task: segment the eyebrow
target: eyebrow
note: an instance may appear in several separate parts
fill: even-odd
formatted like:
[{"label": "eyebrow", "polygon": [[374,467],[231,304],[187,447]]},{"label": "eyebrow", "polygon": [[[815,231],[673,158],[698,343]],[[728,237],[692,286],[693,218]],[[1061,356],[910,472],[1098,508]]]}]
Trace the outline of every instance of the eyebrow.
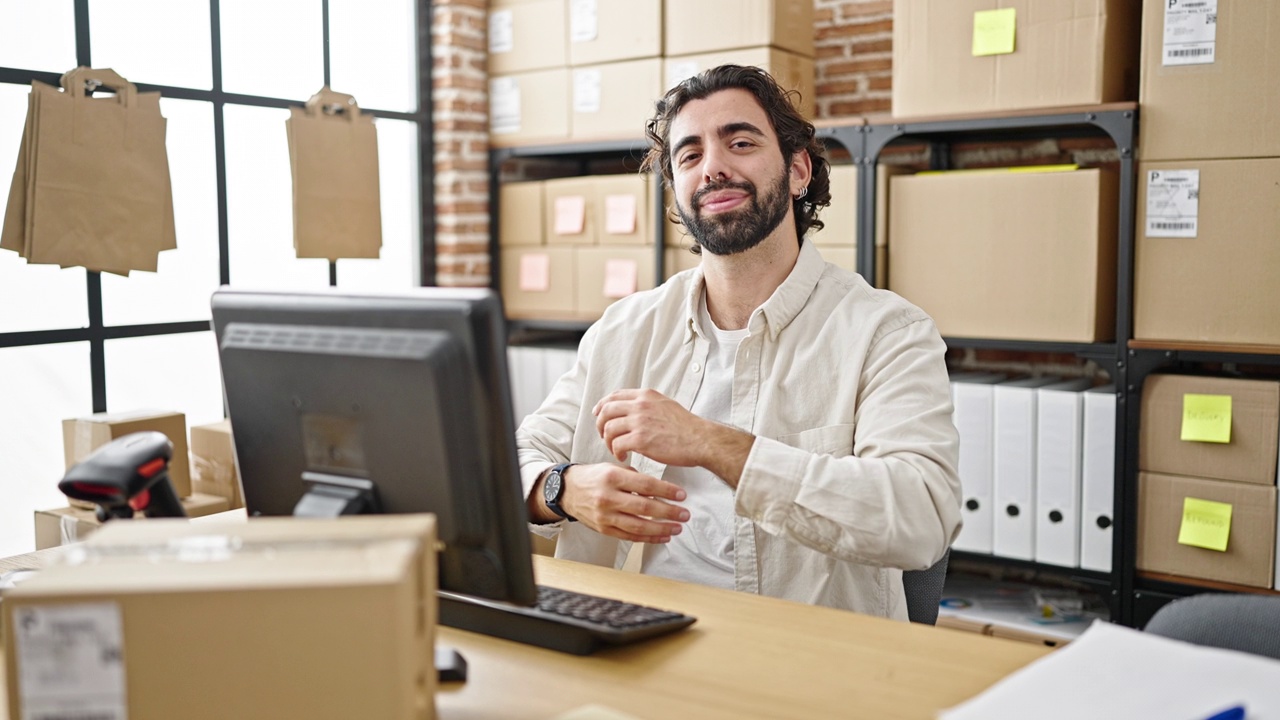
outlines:
[{"label": "eyebrow", "polygon": [[[717,137],[722,138],[741,132],[746,132],[759,137],[765,137],[764,131],[749,122],[741,121],[726,124],[717,129]],[[700,141],[700,136],[689,135],[680,139],[672,149],[671,153],[674,157],[685,147]]]}]

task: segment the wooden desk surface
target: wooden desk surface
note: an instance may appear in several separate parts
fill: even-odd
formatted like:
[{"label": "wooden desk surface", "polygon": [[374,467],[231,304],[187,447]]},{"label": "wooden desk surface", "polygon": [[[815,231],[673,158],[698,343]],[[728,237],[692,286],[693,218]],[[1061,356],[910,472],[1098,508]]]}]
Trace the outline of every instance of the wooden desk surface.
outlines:
[{"label": "wooden desk surface", "polygon": [[[933,718],[936,712],[977,694],[1011,672],[1050,652],[1048,648],[955,630],[909,624],[535,556],[535,570],[541,583],[678,610],[699,617],[698,623],[683,631],[633,646],[602,651],[590,657],[573,656],[449,628],[439,629],[438,641],[462,651],[469,664],[469,681],[442,685],[435,701],[440,720],[511,718],[550,719],[581,706],[600,705],[641,718]],[[0,570],[38,565],[44,559],[37,554],[0,562]],[[5,689],[0,681],[0,720],[6,717]]]}]

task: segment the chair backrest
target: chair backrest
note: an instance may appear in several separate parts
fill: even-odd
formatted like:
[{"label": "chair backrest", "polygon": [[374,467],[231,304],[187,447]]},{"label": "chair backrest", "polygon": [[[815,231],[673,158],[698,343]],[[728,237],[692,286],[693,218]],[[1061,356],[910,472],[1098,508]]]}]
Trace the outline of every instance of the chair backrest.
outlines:
[{"label": "chair backrest", "polygon": [[932,625],[936,623],[949,558],[950,548],[939,561],[928,569],[915,571],[903,571],[902,579],[909,620],[913,622]]},{"label": "chair backrest", "polygon": [[1158,610],[1145,627],[1145,631],[1162,636],[1206,646],[1235,650],[1280,659],[1280,596],[1219,594],[1208,593],[1175,600]]}]

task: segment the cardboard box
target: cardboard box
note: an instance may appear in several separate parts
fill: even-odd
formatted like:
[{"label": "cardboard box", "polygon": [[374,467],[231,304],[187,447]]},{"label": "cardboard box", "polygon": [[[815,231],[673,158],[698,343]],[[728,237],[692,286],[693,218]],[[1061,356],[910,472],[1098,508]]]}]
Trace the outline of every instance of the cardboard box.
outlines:
[{"label": "cardboard box", "polygon": [[[36,510],[34,514],[34,524],[36,551],[85,540],[102,526],[94,510],[77,507],[67,507],[45,510]],[[232,509],[228,500],[224,497],[196,492],[180,501],[189,518],[202,517]],[[140,514],[133,520],[152,521]]]},{"label": "cardboard box", "polygon": [[514,248],[501,250],[501,290],[506,315],[511,318],[575,319],[576,283],[574,248],[548,246],[536,248]]},{"label": "cardboard box", "polygon": [[[1218,0],[1210,41],[1187,49],[1168,47],[1173,64],[1165,65],[1165,43],[1166,3],[1147,1],[1144,5],[1142,36],[1140,138],[1139,149],[1142,160],[1259,157],[1280,156],[1280,125],[1274,120],[1280,107],[1280,51],[1280,15],[1273,3],[1247,0]],[[1190,54],[1199,63],[1181,65]]]},{"label": "cardboard box", "polygon": [[576,311],[582,318],[593,319],[597,317],[613,302],[634,292],[655,288],[655,248],[650,247],[576,247]]},{"label": "cardboard box", "polygon": [[[99,447],[120,437],[136,432],[155,431],[163,433],[173,444],[173,455],[169,465],[170,481],[179,498],[189,496],[192,492],[188,455],[186,419],[183,413],[150,410],[130,411],[132,412],[102,413],[63,421],[64,455],[68,469],[82,460]],[[83,504],[76,502],[76,506],[95,507],[91,504]]]},{"label": "cardboard box", "polygon": [[[1136,100],[1138,92],[1140,2],[1133,0],[895,0],[893,11],[893,115],[900,117],[1003,111]],[[975,56],[975,12],[1008,9],[1016,12],[1013,53]]]},{"label": "cardboard box", "polygon": [[230,510],[244,507],[243,495],[235,461],[235,448],[229,419],[215,423],[191,427],[190,438],[194,493],[223,497],[228,501]]},{"label": "cardboard box", "polygon": [[668,56],[674,56],[760,46],[771,46],[808,57],[814,57],[813,0],[700,0],[696,2],[681,1],[667,2],[664,23],[665,51]]},{"label": "cardboard box", "polygon": [[601,220],[596,200],[596,183],[599,176],[580,176],[544,181],[543,235],[547,246],[560,246],[596,245]]},{"label": "cardboard box", "polygon": [[[1179,342],[1280,345],[1280,243],[1275,240],[1280,223],[1280,158],[1237,160],[1206,160],[1139,164],[1136,245],[1134,335],[1140,339]],[[1197,171],[1196,202],[1182,210],[1164,209],[1163,213],[1192,214],[1176,219],[1176,226],[1194,225],[1194,231],[1170,232],[1148,226],[1168,221],[1148,215],[1153,183],[1158,191],[1171,170]],[[1234,135],[1234,119],[1231,128],[1218,134]],[[1183,237],[1152,237],[1148,234],[1179,235]]]},{"label": "cardboard box", "polygon": [[[1273,381],[1158,374],[1147,377],[1142,393],[1142,414],[1139,432],[1139,469],[1148,471],[1209,478],[1262,485],[1275,485],[1277,480],[1277,438],[1280,431],[1280,383]],[[1181,441],[1186,394],[1226,395],[1231,397],[1230,443]]]},{"label": "cardboard box", "polygon": [[[433,717],[436,676],[432,662],[435,624],[436,557],[433,515],[344,518],[331,520],[257,519],[235,524],[199,524],[166,520],[112,523],[54,565],[6,593],[3,608],[5,651],[9,717],[55,716],[213,719],[236,718],[396,718],[420,720]],[[95,688],[94,705],[63,705],[56,682]],[[39,705],[36,690],[47,689],[49,699]]]},{"label": "cardboard box", "polygon": [[564,142],[570,135],[570,78],[568,69],[558,68],[510,75],[494,75],[490,77],[490,145],[494,147],[507,147],[519,145]]},{"label": "cardboard box", "polygon": [[944,336],[1075,342],[1108,341],[1114,339],[1118,181],[1115,173],[1094,169],[1065,172],[957,172],[893,177],[890,181],[889,287],[930,314]]},{"label": "cardboard box", "polygon": [[664,252],[664,275],[666,279],[682,271],[698,267],[701,262],[701,257],[692,253],[686,248],[679,248],[667,247]]},{"label": "cardboard box", "polygon": [[761,46],[709,53],[675,56],[670,55],[664,60],[663,81],[664,93],[684,80],[705,70],[725,64],[733,64],[758,67],[768,72],[784,89],[797,91],[799,95],[796,106],[805,118],[814,118],[816,101],[814,60],[810,57],[766,46]]},{"label": "cardboard box", "polygon": [[501,247],[534,246],[544,245],[544,186],[542,181],[505,183],[500,186],[499,215],[499,243]]},{"label": "cardboard box", "polygon": [[571,138],[578,139],[620,138],[644,138],[646,121],[654,114],[655,103],[662,93],[662,59],[653,58],[573,68],[571,72],[572,92]]},{"label": "cardboard box", "polygon": [[[1143,570],[1268,588],[1272,587],[1276,533],[1277,488],[1207,479],[1141,472],[1139,476],[1139,528],[1136,567]],[[1227,550],[1223,552],[1178,543],[1184,512],[1185,499],[1190,497],[1233,505]]]},{"label": "cardboard box", "polygon": [[489,5],[488,30],[488,72],[495,75],[563,67],[567,62],[568,0],[493,0]]},{"label": "cardboard box", "polygon": [[623,175],[595,176],[591,178],[594,182],[595,216],[598,220],[596,239],[600,245],[614,245],[629,246],[654,244],[653,218],[654,212],[651,196],[653,177],[648,174],[631,173]]},{"label": "cardboard box", "polygon": [[571,2],[569,6],[569,64],[574,66],[663,56],[662,0],[591,0],[587,2]]},{"label": "cardboard box", "polygon": [[810,233],[808,237],[820,248],[824,250],[824,257],[830,258],[830,254],[825,251],[829,248],[850,248],[856,251],[857,241],[857,209],[858,191],[857,187],[858,169],[856,165],[834,165],[830,171],[830,186],[831,204],[819,212],[819,218],[825,225],[820,231]]},{"label": "cardboard box", "polygon": [[694,243],[692,237],[679,219],[673,193],[670,188],[664,184],[663,192],[665,225],[664,242],[667,247],[688,250]]},{"label": "cardboard box", "polygon": [[821,246],[820,252],[824,260],[837,266],[846,269],[857,272],[857,248],[846,247]]}]

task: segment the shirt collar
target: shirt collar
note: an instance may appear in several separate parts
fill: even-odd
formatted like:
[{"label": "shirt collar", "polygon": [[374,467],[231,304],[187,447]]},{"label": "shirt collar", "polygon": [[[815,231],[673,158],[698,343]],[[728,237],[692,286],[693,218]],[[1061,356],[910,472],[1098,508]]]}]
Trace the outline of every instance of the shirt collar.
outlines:
[{"label": "shirt collar", "polygon": [[[771,340],[776,340],[778,335],[800,312],[807,303],[825,268],[825,262],[811,239],[801,244],[796,262],[788,276],[769,298],[753,313],[748,325],[751,329],[759,322],[756,317],[763,317]],[[685,323],[684,342],[690,342],[696,336],[703,337],[703,331],[697,319],[705,287],[705,279],[699,266],[690,285],[685,304]]]}]

